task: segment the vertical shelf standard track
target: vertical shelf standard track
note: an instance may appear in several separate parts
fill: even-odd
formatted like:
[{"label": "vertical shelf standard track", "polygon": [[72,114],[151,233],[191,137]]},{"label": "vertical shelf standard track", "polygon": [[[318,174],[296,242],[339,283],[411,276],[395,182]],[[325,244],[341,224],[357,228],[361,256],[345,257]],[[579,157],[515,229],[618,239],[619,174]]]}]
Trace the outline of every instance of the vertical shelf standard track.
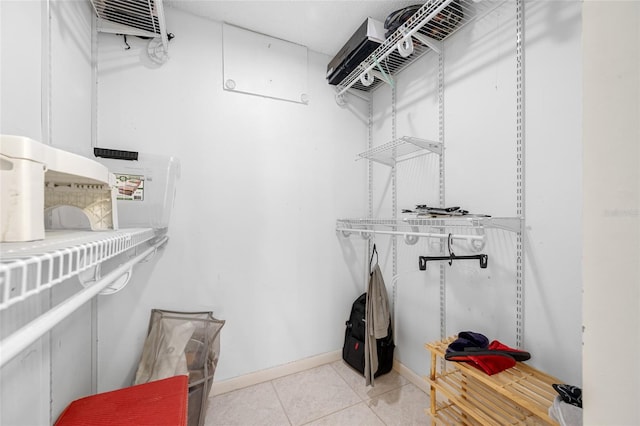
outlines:
[{"label": "vertical shelf standard track", "polygon": [[[445,208],[445,163],[444,134],[445,130],[444,125],[444,50],[440,50],[438,57],[438,110],[439,118],[438,122],[439,130],[439,143],[443,149],[439,158],[439,206]],[[446,326],[446,270],[444,264],[440,264],[439,268],[440,284],[440,339],[444,339],[447,335]],[[443,239],[440,242],[440,253],[445,252],[445,243]]]},{"label": "vertical shelf standard track", "polygon": [[523,339],[524,329],[524,267],[525,211],[525,152],[524,79],[524,0],[516,0],[516,90],[517,94],[516,119],[517,174],[517,216],[521,218],[520,224],[521,228],[517,235],[516,282],[516,346],[521,349],[524,345]]},{"label": "vertical shelf standard track", "polygon": [[[368,163],[368,217],[373,217],[373,160],[369,158]],[[373,99],[368,99],[368,133],[367,150],[370,151],[373,147]],[[372,253],[373,247],[372,239],[369,237],[367,247],[368,250],[365,259]],[[365,273],[365,278],[364,282],[367,283],[369,278]],[[367,274],[371,272],[367,270]],[[365,291],[367,291],[367,287],[365,287]]]},{"label": "vertical shelf standard track", "polygon": [[[397,136],[397,92],[396,85],[391,86],[391,98],[392,140],[396,140]],[[397,198],[397,166],[394,164],[391,170],[392,178],[392,219],[397,220],[398,205]],[[392,240],[392,276],[397,277],[398,249],[397,238],[393,237]],[[392,304],[391,311],[395,312],[396,297],[397,289],[397,280],[394,279],[392,293]],[[394,145],[392,155],[395,159],[397,156],[397,147]],[[395,232],[398,229],[394,228]]]}]

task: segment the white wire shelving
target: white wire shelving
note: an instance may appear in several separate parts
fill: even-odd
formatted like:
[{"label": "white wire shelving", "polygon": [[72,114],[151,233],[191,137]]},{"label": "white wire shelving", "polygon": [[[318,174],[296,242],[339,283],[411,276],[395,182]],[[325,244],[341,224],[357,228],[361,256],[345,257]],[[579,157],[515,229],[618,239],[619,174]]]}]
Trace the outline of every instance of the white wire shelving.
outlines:
[{"label": "white wire shelving", "polygon": [[[121,235],[104,238],[95,237],[88,239],[93,241],[80,244],[80,249],[74,253],[83,253],[77,257],[92,257],[92,261],[105,261],[108,257],[121,254],[130,249],[138,248],[143,242],[148,242],[140,252],[136,251],[135,255],[87,287],[74,294],[48,310],[0,341],[0,368],[6,364],[39,338],[53,328],[87,302],[124,277],[128,280],[131,275],[133,266],[146,260],[168,241],[168,236],[160,236],[152,240],[154,234],[152,230],[140,229],[139,230],[117,231]],[[67,272],[76,275],[87,262],[79,262]],[[63,259],[69,253],[56,251],[51,254],[63,264]],[[40,287],[40,289],[50,287],[52,284]],[[78,246],[73,246],[69,250],[74,250]],[[71,259],[69,265],[73,265]],[[30,258],[40,257],[37,255]],[[29,297],[25,292],[24,296]]]},{"label": "white wire shelving", "polygon": [[368,159],[393,167],[397,163],[408,160],[431,153],[442,155],[442,143],[408,136],[404,136],[379,146],[373,148],[359,154],[357,160],[364,159]]},{"label": "white wire shelving", "polygon": [[396,219],[354,218],[337,219],[336,230],[344,237],[348,237],[352,234],[358,234],[366,239],[373,234],[391,235],[404,237],[405,243],[412,245],[416,243],[420,237],[446,239],[448,238],[467,241],[477,248],[483,247],[485,243],[485,229],[500,229],[516,233],[520,232],[522,220],[517,217],[480,217],[468,215],[470,216],[458,216],[427,218],[416,217]]},{"label": "white wire shelving", "polygon": [[153,240],[156,236],[154,230],[149,228],[134,228],[115,231],[48,231],[45,239],[32,242],[0,243],[0,311],[14,305],[88,269],[99,265],[103,262]]},{"label": "white wire shelving", "polygon": [[382,82],[392,83],[392,76],[397,74],[423,55],[431,50],[440,53],[442,49],[442,42],[472,21],[489,13],[506,0],[428,0],[415,14],[404,23],[392,34],[356,68],[336,86],[338,99],[347,91],[356,89],[355,93],[372,91]]}]

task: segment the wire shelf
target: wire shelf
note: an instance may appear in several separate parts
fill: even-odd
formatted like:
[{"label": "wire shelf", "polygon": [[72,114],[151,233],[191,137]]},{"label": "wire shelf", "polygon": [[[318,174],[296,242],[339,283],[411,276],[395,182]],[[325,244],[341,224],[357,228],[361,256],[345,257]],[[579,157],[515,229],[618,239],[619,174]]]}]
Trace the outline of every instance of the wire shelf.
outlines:
[{"label": "wire shelf", "polygon": [[359,154],[357,159],[369,159],[392,167],[397,163],[415,158],[430,153],[442,154],[442,143],[406,136],[400,138],[376,147]]},{"label": "wire shelf", "polygon": [[[489,13],[506,0],[429,0],[411,17],[392,34],[367,58],[337,85],[338,96],[350,89],[356,89],[360,91],[367,92],[374,90],[384,79],[397,74],[426,53],[432,50],[439,52],[443,41],[450,37],[470,22]],[[376,73],[382,74],[381,78]]]},{"label": "wire shelf", "polygon": [[152,229],[141,228],[98,232],[92,231],[48,231],[45,240],[23,243],[0,243],[0,312],[14,304],[34,295],[107,260],[153,239],[156,235]]}]

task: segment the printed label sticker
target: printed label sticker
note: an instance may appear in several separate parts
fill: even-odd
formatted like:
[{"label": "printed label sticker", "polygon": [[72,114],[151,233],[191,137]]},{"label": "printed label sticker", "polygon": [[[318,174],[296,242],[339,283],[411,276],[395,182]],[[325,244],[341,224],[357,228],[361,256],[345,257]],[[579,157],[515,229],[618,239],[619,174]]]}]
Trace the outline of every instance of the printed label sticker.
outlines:
[{"label": "printed label sticker", "polygon": [[118,193],[117,200],[139,201],[144,201],[144,185],[145,177],[141,175],[115,174],[117,183]]}]

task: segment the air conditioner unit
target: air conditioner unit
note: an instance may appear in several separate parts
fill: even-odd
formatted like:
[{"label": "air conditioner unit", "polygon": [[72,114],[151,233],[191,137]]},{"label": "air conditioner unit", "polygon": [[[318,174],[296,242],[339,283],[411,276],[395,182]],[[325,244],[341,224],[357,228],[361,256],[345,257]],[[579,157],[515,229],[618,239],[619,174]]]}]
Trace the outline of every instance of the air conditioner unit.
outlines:
[{"label": "air conditioner unit", "polygon": [[[162,0],[90,0],[97,15],[97,31],[102,32],[152,38],[149,50],[150,56],[162,54],[166,57],[169,39],[166,27]],[[163,52],[157,52],[158,48]]]}]

